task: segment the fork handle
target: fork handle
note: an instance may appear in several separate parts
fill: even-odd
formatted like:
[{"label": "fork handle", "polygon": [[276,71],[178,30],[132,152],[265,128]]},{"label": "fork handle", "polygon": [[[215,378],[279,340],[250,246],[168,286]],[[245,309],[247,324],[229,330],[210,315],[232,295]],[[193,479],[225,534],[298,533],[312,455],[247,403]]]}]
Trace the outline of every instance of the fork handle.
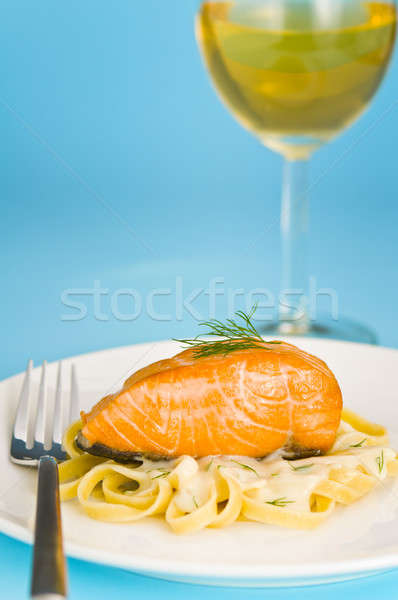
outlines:
[{"label": "fork handle", "polygon": [[59,493],[58,468],[56,460],[49,456],[43,456],[39,461],[37,498],[34,543],[33,565],[31,587],[31,597],[37,600],[60,600],[66,598],[66,568],[63,548]]}]

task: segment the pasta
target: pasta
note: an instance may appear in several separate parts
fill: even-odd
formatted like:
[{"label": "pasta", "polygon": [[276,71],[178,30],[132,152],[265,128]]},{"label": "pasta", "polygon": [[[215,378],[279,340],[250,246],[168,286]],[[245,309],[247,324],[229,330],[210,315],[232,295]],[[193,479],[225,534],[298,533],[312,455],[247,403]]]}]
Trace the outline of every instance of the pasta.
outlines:
[{"label": "pasta", "polygon": [[62,501],[76,498],[81,507],[90,517],[104,521],[129,522],[160,514],[176,534],[193,533],[206,527],[223,528],[240,519],[251,520],[267,524],[300,529],[311,529],[325,521],[338,504],[348,505],[367,494],[387,477],[398,474],[397,453],[388,446],[388,435],[383,427],[367,421],[345,408],[333,448],[326,455],[291,461],[286,460],[275,454],[260,460],[245,457],[219,456],[196,459],[186,456],[167,461],[152,461],[144,459],[140,466],[124,465],[88,454],[77,448],[74,440],[81,427],[80,421],[72,425],[66,432],[64,445],[70,459],[60,465],[60,489]]}]

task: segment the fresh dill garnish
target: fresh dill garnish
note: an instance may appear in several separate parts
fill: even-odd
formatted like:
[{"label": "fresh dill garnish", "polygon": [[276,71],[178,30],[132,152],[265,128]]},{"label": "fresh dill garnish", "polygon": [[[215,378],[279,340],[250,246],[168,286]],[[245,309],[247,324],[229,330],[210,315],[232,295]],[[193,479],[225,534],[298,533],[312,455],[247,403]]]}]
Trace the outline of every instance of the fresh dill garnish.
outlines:
[{"label": "fresh dill garnish", "polygon": [[214,461],[214,459],[211,459],[207,465],[205,469],[205,471],[209,471]]},{"label": "fresh dill garnish", "polygon": [[294,503],[294,501],[287,500],[286,497],[281,497],[270,501],[266,501],[267,504],[273,505],[279,507],[285,507],[287,504]]},{"label": "fresh dill garnish", "polygon": [[[237,351],[256,348],[261,348],[265,350],[269,350],[264,344],[279,344],[282,342],[276,341],[265,341],[256,329],[251,320],[257,308],[256,303],[248,313],[240,310],[235,313],[236,319],[226,319],[225,323],[215,319],[200,322],[198,325],[209,328],[203,335],[209,337],[220,337],[225,339],[217,340],[203,340],[201,335],[199,335],[192,339],[180,339],[174,340],[195,348],[193,354],[195,359],[217,355],[226,356],[231,353]],[[241,319],[241,323],[237,319]]]},{"label": "fresh dill garnish", "polygon": [[198,503],[194,495],[193,497],[193,501],[195,508],[197,508],[198,510],[199,506]]},{"label": "fresh dill garnish", "polygon": [[169,475],[171,471],[164,471],[159,474],[150,478],[153,480],[159,478],[165,477]]},{"label": "fresh dill garnish", "polygon": [[297,471],[303,471],[309,469],[314,466],[314,463],[311,463],[298,466],[295,466],[291,463],[289,463],[289,467],[290,466],[292,470]]},{"label": "fresh dill garnish", "polygon": [[376,457],[376,459],[375,460],[378,467],[379,473],[382,473],[384,466],[384,451],[382,450],[380,455]]},{"label": "fresh dill garnish", "polygon": [[279,471],[278,473],[272,473],[271,476],[274,477],[279,476],[280,475]]},{"label": "fresh dill garnish", "polygon": [[359,448],[363,446],[363,445],[367,440],[367,438],[362,439],[360,442],[359,442],[355,444],[352,444],[348,447],[355,448]]},{"label": "fresh dill garnish", "polygon": [[256,470],[252,467],[243,463],[241,463],[235,460],[231,459],[231,461],[239,466],[244,469],[253,472],[258,478],[260,477]]}]

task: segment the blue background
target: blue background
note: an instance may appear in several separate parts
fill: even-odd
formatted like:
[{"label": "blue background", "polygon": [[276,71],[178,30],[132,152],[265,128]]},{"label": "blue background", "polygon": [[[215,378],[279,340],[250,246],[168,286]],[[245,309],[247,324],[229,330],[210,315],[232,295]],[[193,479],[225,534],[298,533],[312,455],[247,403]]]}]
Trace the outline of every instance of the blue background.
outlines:
[{"label": "blue background", "polygon": [[[180,317],[160,321],[149,318],[144,312],[134,321],[117,320],[110,309],[110,296],[119,288],[133,288],[144,298],[152,288],[171,288],[171,295],[157,298],[154,306],[161,313],[173,312],[176,277],[181,277],[185,293],[208,285],[212,277],[224,277],[225,287],[249,289],[263,287],[277,293],[280,268],[278,229],[281,161],[236,124],[215,96],[200,60],[193,35],[194,0],[117,0],[71,0],[67,2],[16,0],[2,4],[0,23],[1,75],[0,80],[1,172],[0,267],[2,287],[0,306],[2,340],[1,379],[25,368],[27,358],[54,360],[69,355],[113,346],[197,333],[195,318],[185,310]],[[319,287],[332,287],[338,291],[341,312],[373,325],[383,345],[398,346],[397,308],[397,174],[396,137],[398,122],[398,65],[395,57],[388,76],[369,111],[343,136],[317,153],[312,162],[311,271]],[[242,598],[243,590],[227,591],[155,581],[119,571],[70,560],[71,598],[103,599],[117,593],[118,597],[169,598]],[[244,591],[245,598],[335,597],[392,598],[398,583],[398,575],[393,573],[366,580],[309,590]],[[25,598],[31,551],[24,545],[0,535],[0,597]],[[105,320],[95,319],[93,299],[86,296],[87,317],[74,322],[61,317],[77,313],[60,301],[63,290],[92,287],[96,281],[110,292],[102,298]],[[202,317],[208,316],[204,294],[193,304]],[[225,298],[217,298],[217,315],[225,314]],[[132,312],[128,297],[120,301],[120,310]]]}]

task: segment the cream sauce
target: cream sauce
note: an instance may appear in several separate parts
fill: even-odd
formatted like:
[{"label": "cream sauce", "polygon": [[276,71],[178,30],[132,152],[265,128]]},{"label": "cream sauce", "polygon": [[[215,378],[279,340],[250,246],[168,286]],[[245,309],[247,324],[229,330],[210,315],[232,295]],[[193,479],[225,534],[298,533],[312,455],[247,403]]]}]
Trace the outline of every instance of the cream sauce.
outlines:
[{"label": "cream sauce", "polygon": [[[246,457],[230,456],[216,456],[197,459],[190,458],[184,462],[184,467],[175,496],[175,502],[181,511],[189,513],[201,507],[209,498],[212,482],[215,482],[217,469],[239,482],[243,491],[248,492],[253,499],[296,511],[307,512],[311,510],[311,496],[318,485],[327,479],[331,470],[342,468],[354,471],[359,467],[382,482],[387,476],[387,464],[396,457],[396,453],[389,447],[365,446],[363,447],[353,447],[331,454],[291,461],[281,458],[277,453],[260,460]],[[140,468],[149,473],[151,478],[166,476],[181,463],[182,458],[155,462],[146,460]]]}]

